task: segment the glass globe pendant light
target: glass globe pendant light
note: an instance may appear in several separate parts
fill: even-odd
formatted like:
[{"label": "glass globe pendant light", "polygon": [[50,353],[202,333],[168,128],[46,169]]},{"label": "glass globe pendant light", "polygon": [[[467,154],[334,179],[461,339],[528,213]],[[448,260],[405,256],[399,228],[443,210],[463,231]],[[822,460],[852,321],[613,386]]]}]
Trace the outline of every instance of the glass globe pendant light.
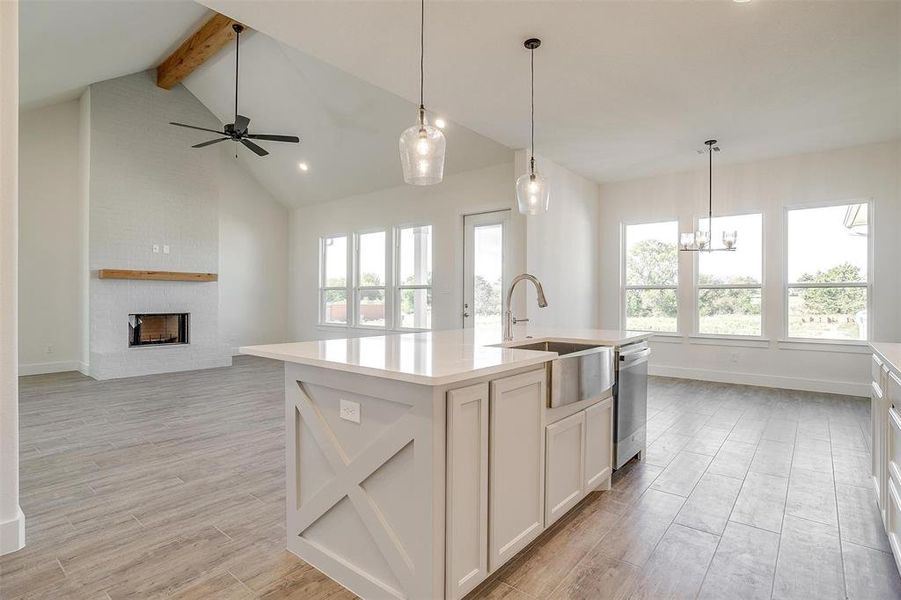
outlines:
[{"label": "glass globe pendant light", "polygon": [[519,212],[528,215],[537,215],[547,212],[549,204],[549,188],[547,179],[538,174],[535,168],[534,145],[534,50],[539,47],[541,43],[540,39],[531,38],[524,41],[524,47],[530,51],[531,93],[531,111],[530,154],[528,172],[520,176],[516,182],[516,193]]},{"label": "glass globe pendant light", "polygon": [[402,132],[399,141],[399,149],[405,183],[413,185],[430,185],[440,183],[443,178],[446,142],[443,132],[438,128],[428,123],[423,99],[424,79],[424,0],[421,0],[420,59],[420,105],[418,111],[418,123]]}]

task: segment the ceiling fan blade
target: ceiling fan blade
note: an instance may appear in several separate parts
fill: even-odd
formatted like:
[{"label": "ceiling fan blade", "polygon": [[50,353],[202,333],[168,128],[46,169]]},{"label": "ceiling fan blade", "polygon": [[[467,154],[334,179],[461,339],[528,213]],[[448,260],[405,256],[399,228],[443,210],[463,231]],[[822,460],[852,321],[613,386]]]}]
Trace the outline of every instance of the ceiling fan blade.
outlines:
[{"label": "ceiling fan blade", "polygon": [[230,139],[231,138],[224,137],[197,144],[192,146],[194,148],[200,148],[214,144],[223,141]]},{"label": "ceiling fan blade", "polygon": [[237,115],[234,125],[234,129],[238,134],[242,134],[246,132],[250,121],[248,117],[241,115]]},{"label": "ceiling fan blade", "polygon": [[299,143],[300,139],[296,136],[292,136],[268,134],[249,134],[244,137],[252,139],[256,139],[270,141],[282,142]]},{"label": "ceiling fan blade", "polygon": [[254,143],[246,139],[241,139],[240,142],[259,156],[265,156],[269,154],[266,150]]},{"label": "ceiling fan blade", "polygon": [[187,128],[215,133],[223,135],[223,132],[205,128],[174,122],[170,122],[171,125]]}]

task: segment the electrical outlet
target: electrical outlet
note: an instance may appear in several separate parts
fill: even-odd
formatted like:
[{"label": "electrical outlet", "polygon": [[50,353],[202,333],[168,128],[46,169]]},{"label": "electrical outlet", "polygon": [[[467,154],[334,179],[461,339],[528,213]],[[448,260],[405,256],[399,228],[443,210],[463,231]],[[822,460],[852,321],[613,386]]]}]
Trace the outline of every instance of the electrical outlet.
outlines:
[{"label": "electrical outlet", "polygon": [[169,253],[170,255],[170,246],[168,245],[163,245],[163,253],[168,255]]},{"label": "electrical outlet", "polygon": [[160,251],[160,246],[157,244],[153,244],[152,247],[152,252],[158,254]]},{"label": "electrical outlet", "polygon": [[46,354],[50,355],[53,354],[54,350],[53,346],[52,345],[48,345],[46,348]]},{"label": "electrical outlet", "polygon": [[344,399],[340,399],[339,404],[339,414],[340,418],[349,421],[359,424],[361,421],[360,404],[355,402],[349,401]]}]

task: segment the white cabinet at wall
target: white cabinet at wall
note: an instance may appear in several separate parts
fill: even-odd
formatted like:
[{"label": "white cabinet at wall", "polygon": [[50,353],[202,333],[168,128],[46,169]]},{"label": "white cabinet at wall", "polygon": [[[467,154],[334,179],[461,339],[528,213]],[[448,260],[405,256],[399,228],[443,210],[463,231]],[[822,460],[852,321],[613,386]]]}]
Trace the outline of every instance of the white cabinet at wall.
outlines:
[{"label": "white cabinet at wall", "polygon": [[545,440],[544,411],[547,395],[546,371],[542,369],[493,381],[490,385],[489,444],[489,571],[493,571],[531,542],[544,529],[544,480]]},{"label": "white cabinet at wall", "polygon": [[871,415],[872,431],[871,453],[875,493],[897,568],[901,573],[901,489],[901,366],[893,364],[874,355],[872,367]]},{"label": "white cabinet at wall", "polygon": [[489,383],[481,383],[448,392],[447,413],[446,564],[446,598],[453,599],[461,598],[484,580],[488,573],[488,401]]},{"label": "white cabinet at wall", "polygon": [[896,564],[901,572],[901,497],[899,493],[901,489],[901,379],[894,373],[889,373],[887,379],[886,398],[888,407],[886,412],[887,422],[884,451],[886,455],[885,466],[887,477],[883,491],[885,500],[883,508],[883,515],[886,529]]},{"label": "white cabinet at wall", "polygon": [[546,427],[546,476],[545,525],[549,526],[579,502],[585,496],[586,412],[581,411]]},{"label": "white cabinet at wall", "polygon": [[585,474],[585,489],[587,493],[599,488],[609,489],[613,463],[613,398],[608,398],[586,409],[585,413],[586,429]]},{"label": "white cabinet at wall", "polygon": [[875,354],[872,358],[871,411],[871,470],[877,503],[882,513],[883,522],[886,518],[886,505],[884,501],[886,494],[886,479],[887,475],[885,453],[887,426],[887,404],[885,400],[886,379],[887,373],[881,360]]}]

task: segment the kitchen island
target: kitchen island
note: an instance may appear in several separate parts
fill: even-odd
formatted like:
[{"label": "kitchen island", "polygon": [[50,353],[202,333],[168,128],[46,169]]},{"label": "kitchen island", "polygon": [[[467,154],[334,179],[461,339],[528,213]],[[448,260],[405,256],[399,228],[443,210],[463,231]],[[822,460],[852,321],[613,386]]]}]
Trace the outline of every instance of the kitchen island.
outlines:
[{"label": "kitchen island", "polygon": [[[564,406],[550,407],[548,375],[558,353],[515,348],[519,345],[549,340],[577,345],[612,347],[648,339],[650,333],[517,327],[512,342],[502,342],[498,331],[454,330],[245,347],[240,352],[284,361],[286,385],[287,548],[362,598],[461,598],[510,559],[592,490],[609,487],[612,470],[613,408],[610,386]],[[594,356],[612,361],[612,351]]]}]

